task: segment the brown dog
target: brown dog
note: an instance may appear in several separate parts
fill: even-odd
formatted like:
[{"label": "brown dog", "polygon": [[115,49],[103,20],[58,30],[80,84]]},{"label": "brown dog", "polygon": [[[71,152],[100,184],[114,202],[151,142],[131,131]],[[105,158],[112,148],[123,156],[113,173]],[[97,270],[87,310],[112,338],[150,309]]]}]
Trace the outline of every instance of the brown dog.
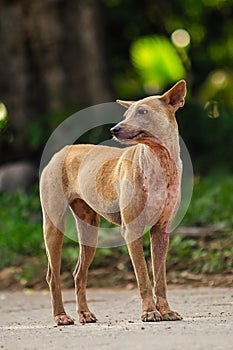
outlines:
[{"label": "brown dog", "polygon": [[[127,108],[123,121],[111,129],[114,138],[123,143],[136,145],[122,149],[98,145],[77,145],[67,146],[57,153],[53,157],[42,173],[40,184],[40,192],[43,215],[43,224],[45,244],[48,257],[48,268],[47,281],[50,287],[55,322],[59,325],[73,324],[74,320],[66,314],[63,305],[61,292],[60,279],[61,254],[67,209],[70,207],[76,221],[80,246],[80,254],[74,273],[77,303],[77,311],[81,323],[96,322],[96,317],[89,310],[86,300],[86,283],[88,269],[93,259],[97,243],[97,235],[100,216],[117,225],[121,225],[122,234],[126,241],[135,272],[142,301],[142,321],[178,320],[183,319],[178,313],[170,309],[166,296],[166,257],[169,239],[168,230],[179,205],[182,168],[180,156],[178,129],[175,117],[176,110],[183,105],[186,92],[186,85],[183,79],[161,96],[151,96],[135,102],[125,101],[116,101]],[[143,232],[146,226],[151,226],[150,235],[151,249],[154,285],[156,300],[154,299],[143,251],[142,238]]]}]

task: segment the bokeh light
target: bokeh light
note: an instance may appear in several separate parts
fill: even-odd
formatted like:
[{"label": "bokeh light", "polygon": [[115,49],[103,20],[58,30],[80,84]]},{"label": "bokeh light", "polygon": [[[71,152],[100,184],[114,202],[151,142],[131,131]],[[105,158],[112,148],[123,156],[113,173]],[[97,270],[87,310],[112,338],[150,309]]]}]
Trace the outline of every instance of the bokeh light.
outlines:
[{"label": "bokeh light", "polygon": [[225,85],[227,82],[227,73],[225,71],[221,70],[216,70],[218,71],[213,72],[211,76],[211,80],[212,84],[216,86],[217,87],[221,87],[225,86]]},{"label": "bokeh light", "polygon": [[5,125],[7,121],[7,111],[6,106],[2,103],[0,103],[0,129],[2,129]]},{"label": "bokeh light", "polygon": [[171,36],[172,41],[175,46],[183,48],[188,46],[190,43],[190,36],[188,32],[186,30],[182,29],[178,29],[174,31]]}]

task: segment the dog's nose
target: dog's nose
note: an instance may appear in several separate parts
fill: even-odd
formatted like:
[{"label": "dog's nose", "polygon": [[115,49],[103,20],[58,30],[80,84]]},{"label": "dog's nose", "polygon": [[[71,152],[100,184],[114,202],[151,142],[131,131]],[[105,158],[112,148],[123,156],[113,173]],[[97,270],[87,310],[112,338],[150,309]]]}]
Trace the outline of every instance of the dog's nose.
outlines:
[{"label": "dog's nose", "polygon": [[121,127],[120,126],[116,126],[112,128],[111,127],[110,131],[113,135],[117,135],[121,129]]}]

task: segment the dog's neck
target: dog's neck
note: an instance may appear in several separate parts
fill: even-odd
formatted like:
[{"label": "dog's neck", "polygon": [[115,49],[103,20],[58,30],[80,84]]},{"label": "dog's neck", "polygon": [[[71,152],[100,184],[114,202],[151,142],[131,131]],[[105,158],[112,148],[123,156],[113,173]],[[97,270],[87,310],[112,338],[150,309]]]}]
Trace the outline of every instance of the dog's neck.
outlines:
[{"label": "dog's neck", "polygon": [[169,134],[164,137],[162,145],[167,148],[174,162],[178,165],[180,162],[180,153],[179,136],[178,131]]},{"label": "dog's neck", "polygon": [[154,173],[153,169],[156,163],[155,160],[159,162],[165,176],[169,183],[173,178],[176,183],[180,183],[181,179],[182,169],[182,163],[180,157],[179,137],[178,132],[176,134],[174,133],[168,138],[163,143],[155,139],[151,139],[145,140],[144,144],[140,144],[140,166],[144,173],[150,177],[150,175],[154,177],[153,173]]},{"label": "dog's neck", "polygon": [[160,154],[164,152],[166,153],[168,152],[172,160],[176,165],[178,169],[180,168],[181,164],[180,153],[179,136],[178,131],[165,136],[162,143],[160,140],[154,139],[145,140],[142,145],[143,151],[147,158],[151,156],[151,153],[158,157],[158,152],[161,148],[161,150]]}]

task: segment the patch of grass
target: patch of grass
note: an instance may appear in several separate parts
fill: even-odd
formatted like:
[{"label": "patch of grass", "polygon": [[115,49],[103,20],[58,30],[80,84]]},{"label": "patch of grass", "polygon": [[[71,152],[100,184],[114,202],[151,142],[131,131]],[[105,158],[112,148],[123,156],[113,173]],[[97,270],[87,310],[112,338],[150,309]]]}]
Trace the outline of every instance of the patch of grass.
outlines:
[{"label": "patch of grass", "polygon": [[181,225],[186,226],[214,227],[220,231],[211,237],[207,237],[191,238],[180,235],[176,235],[171,239],[168,257],[168,267],[175,267],[176,270],[182,270],[186,269],[195,273],[209,273],[232,272],[233,264],[233,217],[232,213],[233,203],[233,176],[230,174],[221,174],[217,173],[207,177],[195,177],[193,196],[189,209]]},{"label": "patch of grass", "polygon": [[25,258],[29,256],[35,256],[40,255],[43,248],[41,223],[40,204],[38,198],[37,191],[35,190],[30,193],[19,192],[14,195],[3,193],[0,194],[0,220],[1,224],[0,233],[1,258],[0,263],[0,268],[7,266],[14,266],[22,263]]},{"label": "patch of grass", "polygon": [[185,237],[181,235],[174,236],[171,240],[168,259],[168,264],[174,266],[178,270],[186,269],[195,273],[209,273],[232,272],[233,264],[233,217],[232,213],[233,205],[233,176],[230,174],[221,174],[217,173],[204,178],[196,177],[194,185],[193,197],[187,213],[182,223],[183,226],[198,226],[203,227],[208,226],[218,228],[220,233],[215,233],[213,237],[201,237],[196,239]]},{"label": "patch of grass", "polygon": [[194,226],[214,226],[228,230],[232,230],[233,224],[233,198],[232,194],[233,188],[233,174],[221,174],[217,173],[206,177],[195,177],[193,196],[189,208],[181,225]]},{"label": "patch of grass", "polygon": [[232,273],[233,261],[233,238],[231,232],[225,232],[211,238],[209,237],[202,237],[197,239],[189,238],[179,235],[175,236],[171,239],[168,257],[168,269],[172,269],[178,271],[187,270],[194,273],[206,273],[210,274],[215,273]]}]

